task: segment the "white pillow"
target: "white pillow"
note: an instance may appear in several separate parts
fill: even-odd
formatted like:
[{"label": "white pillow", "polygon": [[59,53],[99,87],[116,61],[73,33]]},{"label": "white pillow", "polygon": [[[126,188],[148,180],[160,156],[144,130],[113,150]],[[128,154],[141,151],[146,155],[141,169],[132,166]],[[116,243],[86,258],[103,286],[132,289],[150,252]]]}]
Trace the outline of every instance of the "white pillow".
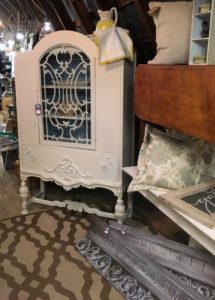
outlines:
[{"label": "white pillow", "polygon": [[150,9],[152,9],[159,5],[160,9],[154,12],[152,16],[156,26],[156,33],[157,53],[154,59],[147,62],[150,64],[187,64],[189,56],[189,49],[191,33],[191,27],[192,15],[193,3],[191,2],[182,1],[178,2],[150,2],[149,5]]}]

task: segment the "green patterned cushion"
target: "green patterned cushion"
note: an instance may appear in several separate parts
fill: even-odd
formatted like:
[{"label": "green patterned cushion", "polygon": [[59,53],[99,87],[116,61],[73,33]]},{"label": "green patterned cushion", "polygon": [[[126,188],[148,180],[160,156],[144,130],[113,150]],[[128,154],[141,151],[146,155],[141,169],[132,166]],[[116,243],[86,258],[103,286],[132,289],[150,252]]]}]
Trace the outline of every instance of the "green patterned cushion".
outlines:
[{"label": "green patterned cushion", "polygon": [[191,137],[184,139],[171,134],[170,132],[166,133],[159,130],[147,124],[146,128],[144,141],[140,150],[138,160],[137,173],[135,177],[132,181],[128,189],[129,192],[152,188],[165,189],[180,189],[191,185],[196,184],[200,181],[200,175],[201,171],[200,166],[201,153],[204,146],[204,142],[200,140]]},{"label": "green patterned cushion", "polygon": [[215,144],[213,143],[205,142],[203,150],[201,154],[201,181],[211,180],[211,179],[215,178]]}]

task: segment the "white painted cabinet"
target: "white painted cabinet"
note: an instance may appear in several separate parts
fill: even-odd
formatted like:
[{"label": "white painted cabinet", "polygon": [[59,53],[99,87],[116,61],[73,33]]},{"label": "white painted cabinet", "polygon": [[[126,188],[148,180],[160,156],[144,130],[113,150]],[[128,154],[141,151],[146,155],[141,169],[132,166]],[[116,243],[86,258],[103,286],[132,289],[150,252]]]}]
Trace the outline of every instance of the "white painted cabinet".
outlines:
[{"label": "white painted cabinet", "polygon": [[194,0],[193,5],[192,27],[191,32],[190,52],[189,59],[189,64],[204,64],[215,65],[215,46],[214,48],[215,42],[215,11],[214,0]]},{"label": "white painted cabinet", "polygon": [[[70,31],[57,31],[40,40],[33,50],[25,53],[17,53],[15,60],[16,87],[21,181],[20,194],[23,200],[23,213],[27,213],[29,204],[33,201],[45,204],[63,206],[80,211],[84,210],[90,212],[111,217],[122,218],[126,212],[122,196],[125,189],[122,174],[122,167],[132,165],[132,141],[133,119],[132,105],[133,85],[133,64],[123,60],[107,65],[99,65],[98,60],[98,48],[89,38],[79,33]],[[88,207],[84,204],[74,202],[69,199],[63,202],[46,200],[43,189],[40,196],[29,199],[29,193],[26,181],[31,175],[40,178],[41,182],[48,181],[53,181],[67,190],[81,186],[89,188],[101,187],[111,190],[117,198],[115,209],[115,214],[107,214]]]}]

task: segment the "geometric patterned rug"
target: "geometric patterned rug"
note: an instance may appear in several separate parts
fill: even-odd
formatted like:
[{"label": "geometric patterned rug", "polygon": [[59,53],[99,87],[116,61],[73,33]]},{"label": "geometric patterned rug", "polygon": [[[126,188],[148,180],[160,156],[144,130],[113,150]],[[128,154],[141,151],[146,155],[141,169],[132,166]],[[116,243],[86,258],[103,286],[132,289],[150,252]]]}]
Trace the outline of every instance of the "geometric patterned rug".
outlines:
[{"label": "geometric patterned rug", "polygon": [[74,247],[75,243],[81,239],[86,233],[89,227],[89,221],[85,218],[80,217],[61,209],[53,210],[16,217],[0,221],[0,300],[48,300],[85,299],[120,300],[124,298],[109,284],[107,280],[96,271]]}]

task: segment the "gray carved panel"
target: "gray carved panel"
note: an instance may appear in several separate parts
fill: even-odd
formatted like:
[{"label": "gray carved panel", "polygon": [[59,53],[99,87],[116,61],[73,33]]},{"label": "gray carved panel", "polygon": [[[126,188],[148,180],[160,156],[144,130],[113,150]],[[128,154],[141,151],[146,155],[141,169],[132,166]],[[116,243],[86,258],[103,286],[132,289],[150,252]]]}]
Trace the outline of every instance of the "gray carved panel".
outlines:
[{"label": "gray carved panel", "polygon": [[[159,238],[152,235],[145,235],[136,229],[114,222],[106,223],[94,217],[90,229],[87,234],[86,238],[82,240],[76,245],[78,250],[100,273],[107,278],[112,285],[116,287],[123,296],[127,299],[159,299],[166,300],[170,299],[181,300],[215,299],[215,284],[214,280],[215,272],[215,260],[213,256],[201,251],[195,250],[185,246],[163,238]],[[126,289],[121,289],[126,281]],[[108,275],[110,270],[111,277]]]}]

